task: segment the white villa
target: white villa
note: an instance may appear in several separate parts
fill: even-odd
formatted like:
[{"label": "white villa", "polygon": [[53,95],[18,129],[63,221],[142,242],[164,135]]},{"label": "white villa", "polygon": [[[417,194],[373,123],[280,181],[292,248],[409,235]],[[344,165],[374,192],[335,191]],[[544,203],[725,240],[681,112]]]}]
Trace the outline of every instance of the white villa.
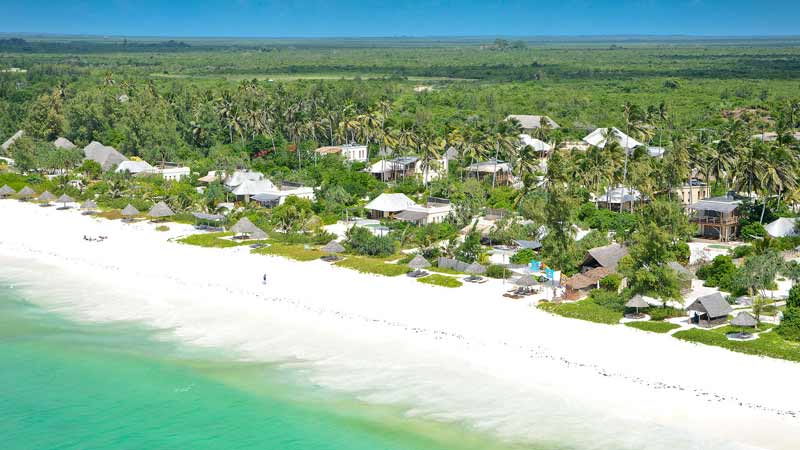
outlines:
[{"label": "white villa", "polygon": [[429,198],[426,205],[419,205],[402,193],[382,193],[364,207],[370,212],[369,216],[373,219],[394,218],[398,220],[423,225],[434,223],[441,223],[451,214],[452,208],[448,200],[435,198]]},{"label": "white villa", "polygon": [[623,148],[629,151],[644,144],[627,135],[613,126],[612,128],[598,128],[583,138],[583,141],[592,146],[603,148],[610,142],[616,142]]},{"label": "white villa", "polygon": [[414,177],[420,177],[424,183],[446,176],[449,166],[449,160],[445,157],[431,162],[429,167],[423,168],[422,160],[418,157],[414,156],[403,156],[389,160],[383,159],[364,169],[380,180],[388,181]]},{"label": "white villa", "polygon": [[317,148],[315,151],[318,155],[339,154],[348,161],[367,162],[368,160],[368,149],[366,145],[360,145],[351,143],[350,144],[335,146],[329,146]]},{"label": "white villa", "polygon": [[539,153],[546,154],[552,150],[552,146],[545,142],[538,139],[532,137],[528,134],[519,134],[520,142],[520,148],[525,148],[523,147],[529,146]]},{"label": "white villa", "polygon": [[271,190],[251,196],[251,199],[266,207],[272,207],[284,204],[287,198],[292,196],[312,201],[315,201],[315,193],[313,188],[302,185],[298,183],[283,182],[279,188],[277,187]]}]

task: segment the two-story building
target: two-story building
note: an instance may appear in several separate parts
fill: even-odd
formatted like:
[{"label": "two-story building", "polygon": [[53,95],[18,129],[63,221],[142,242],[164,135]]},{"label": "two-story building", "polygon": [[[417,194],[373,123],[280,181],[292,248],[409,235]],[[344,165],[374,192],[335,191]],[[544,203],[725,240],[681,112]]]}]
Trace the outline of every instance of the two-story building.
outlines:
[{"label": "two-story building", "polygon": [[693,203],[686,208],[691,212],[690,221],[698,225],[700,236],[717,239],[721,241],[728,241],[738,233],[740,225],[740,214],[739,207],[742,201],[735,199],[733,193],[730,193],[725,196],[709,198]]}]

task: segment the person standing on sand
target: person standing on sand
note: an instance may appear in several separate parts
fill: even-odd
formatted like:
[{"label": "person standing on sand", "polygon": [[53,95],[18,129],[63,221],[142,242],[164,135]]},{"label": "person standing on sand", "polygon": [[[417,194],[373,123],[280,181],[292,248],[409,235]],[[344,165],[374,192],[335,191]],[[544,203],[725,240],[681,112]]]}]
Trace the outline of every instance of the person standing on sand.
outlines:
[{"label": "person standing on sand", "polygon": [[266,272],[263,276],[263,284],[266,285],[267,283],[267,277]]}]

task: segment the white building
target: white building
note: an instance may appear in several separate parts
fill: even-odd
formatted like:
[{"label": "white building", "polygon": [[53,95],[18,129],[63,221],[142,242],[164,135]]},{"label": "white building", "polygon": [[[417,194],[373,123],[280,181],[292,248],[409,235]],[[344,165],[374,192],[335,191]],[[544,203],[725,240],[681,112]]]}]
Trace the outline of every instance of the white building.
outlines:
[{"label": "white building", "polygon": [[250,198],[255,201],[266,207],[272,207],[284,204],[287,198],[294,196],[302,199],[306,199],[311,201],[315,201],[315,193],[313,188],[294,183],[284,182],[279,188],[275,188],[266,192],[255,195]]},{"label": "white building", "polygon": [[176,166],[172,167],[166,167],[162,169],[156,169],[156,173],[159,173],[165,180],[170,181],[178,181],[185,177],[189,177],[191,173],[191,168],[184,166]]},{"label": "white building", "polygon": [[133,175],[136,175],[141,173],[150,174],[154,173],[155,168],[145,161],[143,160],[129,160],[120,162],[115,170],[116,173],[128,172]]},{"label": "white building", "polygon": [[525,148],[523,147],[529,146],[537,152],[542,153],[547,153],[552,150],[552,146],[545,142],[531,136],[527,134],[519,134],[520,142],[520,148]]},{"label": "white building", "polygon": [[406,208],[395,216],[397,220],[414,223],[421,225],[426,225],[436,223],[440,223],[444,221],[451,215],[453,210],[449,201],[442,199],[430,199],[426,205],[421,205],[415,204]]},{"label": "white building", "polygon": [[376,219],[392,217],[412,206],[416,206],[415,202],[402,193],[382,193],[366,205],[364,208],[370,212],[370,217]]},{"label": "white building", "polygon": [[781,217],[768,224],[764,227],[767,233],[773,238],[798,236],[797,218],[793,218]]},{"label": "white building", "polygon": [[424,168],[421,158],[414,156],[402,156],[389,160],[383,159],[364,169],[372,174],[378,179],[384,181],[389,181],[415,177],[419,177],[425,183],[447,176],[449,164],[448,158],[444,157],[438,160],[431,161],[428,167]]},{"label": "white building", "polygon": [[351,161],[364,162],[368,161],[368,149],[366,145],[351,144],[321,147],[314,150],[318,155],[339,154],[346,160]]},{"label": "white building", "polygon": [[613,126],[612,128],[598,128],[583,138],[583,141],[592,146],[603,148],[610,142],[616,142],[624,149],[629,151],[644,144],[627,135]]}]

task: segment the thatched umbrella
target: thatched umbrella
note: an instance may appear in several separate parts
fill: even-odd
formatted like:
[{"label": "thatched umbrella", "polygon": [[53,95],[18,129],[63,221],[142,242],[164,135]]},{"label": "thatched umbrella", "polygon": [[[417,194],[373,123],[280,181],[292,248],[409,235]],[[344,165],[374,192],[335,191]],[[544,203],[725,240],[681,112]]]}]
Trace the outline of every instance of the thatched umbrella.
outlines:
[{"label": "thatched umbrella", "polygon": [[514,284],[519,287],[524,291],[529,291],[531,287],[537,284],[536,280],[530,275],[524,275],[514,280]]},{"label": "thatched umbrella", "polygon": [[426,268],[431,266],[430,262],[427,261],[423,256],[418,254],[408,263],[408,266],[413,269],[412,276],[418,277],[425,273],[422,269]]},{"label": "thatched umbrella", "polygon": [[3,185],[5,186],[0,187],[0,198],[3,198],[12,195],[16,193],[16,191],[7,185]]},{"label": "thatched umbrella", "polygon": [[752,335],[744,329],[747,328],[753,328],[757,327],[758,323],[754,316],[747,312],[742,311],[731,321],[731,325],[742,329],[737,333],[737,337],[741,339],[749,338]]},{"label": "thatched umbrella", "polygon": [[27,186],[24,187],[24,188],[19,191],[17,195],[22,199],[28,199],[36,195],[37,194],[34,190]]},{"label": "thatched umbrella", "polygon": [[162,201],[153,206],[147,215],[155,219],[159,219],[172,216],[175,214],[168,205]]},{"label": "thatched umbrella", "polygon": [[253,224],[247,217],[242,217],[230,230],[239,235],[244,235],[251,239],[257,239],[262,240],[267,238],[267,234],[262,230]]},{"label": "thatched umbrella", "polygon": [[56,198],[53,194],[48,191],[44,191],[37,199],[45,205],[47,205],[52,201],[56,200]]},{"label": "thatched umbrella", "polygon": [[92,200],[86,200],[80,207],[80,209],[84,210],[84,214],[92,214],[98,209],[98,205]]},{"label": "thatched umbrella", "polygon": [[631,308],[635,308],[636,312],[636,316],[639,316],[639,308],[647,308],[651,306],[642,298],[644,297],[640,294],[635,294],[625,305],[626,307]]},{"label": "thatched umbrella", "polygon": [[320,249],[322,251],[329,254],[336,254],[344,252],[346,250],[340,243],[335,240],[333,240]]},{"label": "thatched umbrella", "polygon": [[73,203],[75,200],[69,196],[65,194],[61,195],[56,201],[57,203],[61,203],[62,204],[64,209],[68,208],[67,207],[66,204],[69,203]]},{"label": "thatched umbrella", "polygon": [[130,204],[128,204],[121,212],[121,213],[125,218],[126,216],[126,220],[131,220],[131,218],[140,214],[140,213],[135,207]]},{"label": "thatched umbrella", "polygon": [[486,269],[481,265],[476,263],[472,263],[465,268],[464,272],[470,274],[470,276],[466,278],[466,281],[478,281],[482,280],[482,277],[478,276],[484,274]]}]

